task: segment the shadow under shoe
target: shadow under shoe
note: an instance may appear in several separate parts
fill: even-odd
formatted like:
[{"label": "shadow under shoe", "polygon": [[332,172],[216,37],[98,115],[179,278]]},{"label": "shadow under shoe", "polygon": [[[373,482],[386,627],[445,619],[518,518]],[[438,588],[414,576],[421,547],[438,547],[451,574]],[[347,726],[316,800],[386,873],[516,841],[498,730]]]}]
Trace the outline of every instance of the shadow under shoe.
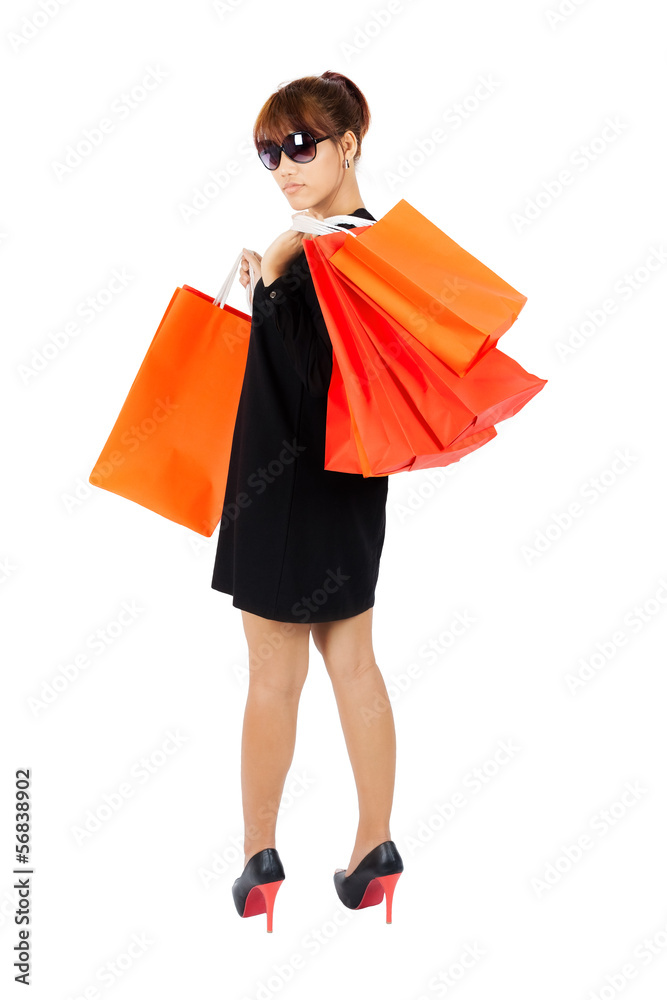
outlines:
[{"label": "shadow under shoe", "polygon": [[258,852],[249,859],[241,875],[233,882],[232,893],[237,911],[241,917],[248,917],[266,912],[267,916],[267,932],[273,932],[273,912],[276,894],[285,877],[283,866],[276,848],[266,848]]},{"label": "shadow under shoe", "polygon": [[378,904],[386,896],[386,923],[392,923],[392,902],[395,885],[404,868],[402,859],[393,840],[388,840],[376,846],[362,859],[352,873],[346,876],[345,869],[337,869],[333,876],[337,894],[346,907],[353,909],[359,909]]}]

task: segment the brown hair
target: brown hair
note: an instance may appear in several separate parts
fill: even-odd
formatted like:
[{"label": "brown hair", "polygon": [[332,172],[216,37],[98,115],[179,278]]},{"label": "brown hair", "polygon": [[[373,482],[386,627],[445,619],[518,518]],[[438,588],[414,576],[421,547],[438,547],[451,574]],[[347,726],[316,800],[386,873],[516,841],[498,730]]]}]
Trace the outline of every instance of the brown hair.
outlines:
[{"label": "brown hair", "polygon": [[350,129],[357,139],[356,163],[360,155],[362,140],[370,125],[370,111],[363,93],[349,78],[336,72],[327,71],[319,76],[305,76],[281,85],[264,103],[254,124],[253,138],[256,148],[261,140],[273,141],[280,144],[289,133],[303,129],[311,133],[315,139],[328,135],[342,148],[341,136]]}]

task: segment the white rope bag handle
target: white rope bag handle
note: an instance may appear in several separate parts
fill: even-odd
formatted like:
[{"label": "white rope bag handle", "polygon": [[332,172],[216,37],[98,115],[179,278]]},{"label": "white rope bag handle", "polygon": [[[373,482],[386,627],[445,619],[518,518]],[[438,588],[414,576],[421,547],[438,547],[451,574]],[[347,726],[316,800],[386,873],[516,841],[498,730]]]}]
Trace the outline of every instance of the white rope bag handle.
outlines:
[{"label": "white rope bag handle", "polygon": [[[213,302],[214,306],[224,307],[242,259],[243,254],[240,252],[229,273]],[[254,271],[252,267],[249,270],[250,281],[246,288],[246,295],[248,306],[248,311],[252,312],[252,297],[254,292],[255,282]]]},{"label": "white rope bag handle", "polygon": [[[340,232],[337,223],[351,224],[356,227],[365,227],[375,224],[375,220],[368,220],[350,215],[335,215],[322,220],[297,212],[293,217],[291,229],[298,231],[315,235],[324,235],[335,232]],[[358,234],[348,231],[350,236],[356,238]]]},{"label": "white rope bag handle", "polygon": [[[336,215],[320,220],[314,217],[297,212],[293,217],[291,229],[297,231],[314,235],[324,235],[336,232],[340,232],[337,223],[351,224],[356,227],[373,225],[376,220],[368,220],[350,215]],[[237,258],[213,302],[215,306],[224,306],[228,297],[243,255],[240,253]],[[249,270],[250,281],[246,288],[246,294],[249,312],[251,312],[255,285],[254,271],[252,266]],[[349,235],[356,238],[357,234],[348,230]]]}]

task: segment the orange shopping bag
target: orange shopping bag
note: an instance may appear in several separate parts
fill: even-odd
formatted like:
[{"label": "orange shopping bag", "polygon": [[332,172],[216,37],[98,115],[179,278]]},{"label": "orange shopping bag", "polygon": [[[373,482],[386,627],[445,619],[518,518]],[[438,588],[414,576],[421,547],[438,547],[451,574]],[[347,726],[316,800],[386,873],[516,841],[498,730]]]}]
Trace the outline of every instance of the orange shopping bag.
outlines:
[{"label": "orange shopping bag", "polygon": [[[418,454],[442,453],[450,443],[464,434],[474,420],[474,414],[448,386],[442,386],[438,398],[434,394],[426,401],[427,382],[422,372],[412,367],[415,378],[405,397],[414,389],[415,401],[397,409],[392,398],[396,391],[398,359],[393,357],[391,370],[386,366],[350,301],[335,286],[340,283],[333,268],[326,266],[326,256],[321,257],[325,241],[330,254],[345,236],[339,232],[303,243],[318,298],[332,343],[335,362],[327,402],[327,435],[325,443],[325,469],[362,472],[365,476],[389,474],[410,467]],[[351,444],[354,438],[357,455],[352,448],[343,459],[345,443]],[[431,403],[430,420],[423,412]],[[400,373],[405,385],[408,380],[408,372]]]},{"label": "orange shopping bag", "polygon": [[234,426],[247,358],[251,319],[249,315],[225,304],[241,259],[240,255],[215,299],[187,285],[176,288],[99,458],[88,479],[92,484],[124,497],[210,538],[222,514]]},{"label": "orange shopping bag", "polygon": [[348,235],[339,249],[331,258],[331,264],[384,309],[460,376],[466,373],[515,321],[527,298],[455,242],[402,198],[392,209],[356,237]]},{"label": "orange shopping bag", "polygon": [[[409,406],[441,433],[443,429],[443,408],[452,394],[473,415],[472,423],[451,440],[443,455],[445,465],[461,457],[460,449],[464,443],[476,442],[476,448],[491,438],[480,434],[519,412],[546,384],[547,380],[528,372],[514,359],[494,347],[485,352],[463,377],[458,376],[395,320],[344,277],[340,275],[339,291],[361,322],[364,332],[377,352],[381,377],[391,376],[387,391],[396,414],[401,417]],[[417,453],[410,469],[438,466],[437,453],[430,455],[422,448]]]},{"label": "orange shopping bag", "polygon": [[547,382],[525,371],[516,361],[494,347],[485,353],[464,377],[459,377],[365,293],[329,264],[348,235],[364,232],[363,228],[325,233],[326,219],[317,238],[303,243],[322,312],[333,344],[334,364],[328,398],[325,467],[338,471],[361,472],[366,476],[447,465],[495,437],[494,423],[516,414]]}]

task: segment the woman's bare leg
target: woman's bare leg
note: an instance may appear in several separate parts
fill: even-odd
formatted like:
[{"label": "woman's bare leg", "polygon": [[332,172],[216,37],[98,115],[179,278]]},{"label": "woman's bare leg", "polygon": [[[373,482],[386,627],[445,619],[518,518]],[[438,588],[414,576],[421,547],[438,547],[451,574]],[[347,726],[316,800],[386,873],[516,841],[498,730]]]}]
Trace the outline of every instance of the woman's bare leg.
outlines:
[{"label": "woman's bare leg", "polygon": [[249,651],[249,686],[242,731],[241,768],[242,796],[245,832],[244,845],[244,866],[253,855],[266,847],[275,847],[276,821],[285,781],[294,753],[298,704],[302,688],[307,676],[310,624],[276,622],[242,610],[243,624]]},{"label": "woman's bare leg", "polygon": [[346,870],[348,875],[369,851],[379,844],[390,839],[390,816],[394,790],[396,759],[396,740],[393,713],[383,677],[375,660],[371,635],[373,607],[353,618],[327,623],[311,623],[311,630],[315,644],[322,656],[331,680],[358,793],[359,820],[355,844]]}]

